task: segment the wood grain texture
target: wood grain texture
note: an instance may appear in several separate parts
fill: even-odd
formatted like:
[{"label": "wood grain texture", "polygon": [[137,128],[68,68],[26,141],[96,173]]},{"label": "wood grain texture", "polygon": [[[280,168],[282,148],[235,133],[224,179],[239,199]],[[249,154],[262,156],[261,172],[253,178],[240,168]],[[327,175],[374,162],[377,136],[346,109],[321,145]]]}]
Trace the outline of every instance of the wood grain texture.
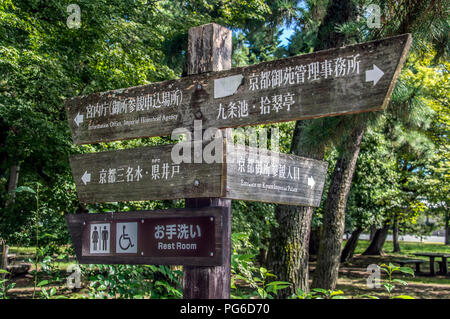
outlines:
[{"label": "wood grain texture", "polygon": [[183,280],[183,299],[230,299],[231,261],[231,200],[220,198],[193,198],[191,199],[186,199],[185,207],[195,210],[198,209],[204,209],[210,207],[222,207],[222,232],[223,264],[213,267],[207,267],[207,265],[199,266],[185,266]]},{"label": "wood grain texture", "polygon": [[[223,253],[223,217],[225,208],[217,207],[206,207],[193,209],[185,208],[148,211],[86,214],[74,214],[66,215],[66,220],[78,262],[84,264],[155,264],[176,265],[207,266],[222,265],[224,256]],[[94,222],[110,223],[117,222],[145,221],[149,220],[173,218],[177,220],[188,217],[203,217],[201,216],[214,217],[215,249],[214,256],[208,257],[161,257],[134,255],[119,255],[112,253],[98,256],[83,254],[83,239],[85,242],[85,227]],[[110,242],[115,242],[113,237]]]},{"label": "wood grain texture", "polygon": [[187,75],[199,74],[207,72],[216,71],[227,70],[231,68],[231,60],[232,34],[231,30],[214,23],[210,23],[198,27],[190,28],[188,34],[187,67]]},{"label": "wood grain texture", "polygon": [[289,154],[285,154],[269,151],[265,154],[258,155],[259,149],[240,145],[233,145],[227,144],[227,161],[226,194],[227,198],[282,204],[318,207],[321,200],[328,166],[327,162],[310,159]]},{"label": "wood grain texture", "polygon": [[[223,176],[223,164],[219,163],[205,164],[207,163],[174,164],[171,159],[171,152],[173,145],[165,145],[161,146],[146,147],[124,150],[74,155],[70,157],[70,163],[80,202],[87,203],[129,201],[155,200],[200,197],[220,197],[224,195]],[[85,184],[82,179],[85,174],[90,174],[90,181]],[[108,179],[115,172],[115,183]],[[156,165],[158,169],[158,178],[154,177]],[[131,169],[132,177],[128,177],[127,172]],[[137,176],[139,169],[141,176],[138,181]]]},{"label": "wood grain texture", "polygon": [[[224,152],[223,163],[187,163],[173,164],[170,153],[174,144],[125,150],[75,155],[70,158],[73,177],[76,184],[79,201],[85,203],[154,200],[188,198],[203,198],[212,197],[316,207],[320,205],[328,163],[298,156],[270,151],[258,156],[260,149],[227,143],[223,138]],[[154,166],[158,167],[158,179],[153,179]],[[132,180],[128,181],[127,172],[131,169]],[[142,176],[137,181],[136,174],[139,169]],[[86,174],[90,174],[90,182],[86,182]],[[167,173],[164,173],[164,165],[167,165]],[[113,172],[115,180],[109,180]]]},{"label": "wood grain texture", "polygon": [[[231,271],[231,200],[220,198],[185,198],[185,207],[190,207],[194,209],[205,207],[218,206],[223,208],[223,226],[222,230],[223,254],[223,264],[213,267],[205,267],[185,266],[183,278],[183,299],[230,299]],[[189,29],[189,43],[194,43],[198,45],[188,47],[188,74],[194,74],[206,71],[221,71],[231,68],[231,56],[232,50],[231,35],[231,31],[221,26],[214,24],[209,24]],[[221,134],[224,138],[223,143],[225,147],[227,138],[231,137],[231,131],[227,129],[223,129]],[[197,105],[204,96],[200,90],[194,105]],[[222,177],[226,176],[226,171],[227,165],[222,165]],[[197,110],[195,114],[197,117],[201,117],[201,111]],[[225,148],[222,157],[224,159],[226,155]],[[206,64],[202,61],[209,61]]]},{"label": "wood grain texture", "polygon": [[[65,101],[67,116],[74,143],[80,144],[145,137],[168,135],[176,128],[184,127],[192,130],[194,119],[202,120],[204,128],[211,127],[226,128],[340,115],[382,110],[386,107],[411,43],[411,34],[406,34],[380,40],[328,50],[226,70],[192,75],[180,79],[77,97]],[[242,80],[234,94],[219,98],[214,98],[214,80],[242,74]],[[366,81],[366,72],[373,69],[375,65],[385,73],[374,86],[374,81]],[[211,41],[215,43],[220,36],[219,31],[217,36],[207,36],[199,42],[190,42],[193,48],[209,47]],[[204,67],[210,64],[225,65],[225,62],[213,62],[206,60],[195,67],[191,66],[189,71],[209,71]],[[242,102],[249,107],[238,116],[230,116],[230,108],[241,107]],[[262,72],[271,72],[270,85],[262,84]],[[277,71],[286,79],[284,83],[273,85]],[[143,107],[144,99],[152,97],[153,106]],[[280,96],[285,104],[282,110],[277,105],[276,96]],[[341,74],[334,69],[340,62],[344,65]],[[294,73],[304,67],[304,82],[300,78],[300,73]],[[258,77],[258,89],[252,89],[252,82]],[[326,74],[326,61],[330,62],[331,72]],[[266,105],[262,103],[267,97],[271,102]],[[264,105],[271,111],[263,113]],[[292,97],[293,103],[285,100]]]}]

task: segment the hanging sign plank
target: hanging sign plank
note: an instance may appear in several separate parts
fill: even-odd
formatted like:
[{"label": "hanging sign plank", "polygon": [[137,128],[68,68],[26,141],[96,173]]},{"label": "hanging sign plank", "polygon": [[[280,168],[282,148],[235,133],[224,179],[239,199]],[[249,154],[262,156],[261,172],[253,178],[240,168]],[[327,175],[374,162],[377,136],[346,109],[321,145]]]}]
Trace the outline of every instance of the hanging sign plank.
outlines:
[{"label": "hanging sign plank", "polygon": [[301,157],[289,154],[284,154],[245,146],[228,144],[227,147],[227,181],[226,179],[227,198],[242,200],[276,203],[281,204],[319,207],[325,182],[328,164],[327,162]]},{"label": "hanging sign plank", "polygon": [[79,263],[96,264],[153,264],[214,266],[223,264],[223,232],[222,207],[207,207],[199,209],[171,209],[155,211],[146,211],[119,213],[80,214],[66,215],[66,219]]},{"label": "hanging sign plank", "polygon": [[162,145],[164,146],[145,147],[123,150],[75,155],[70,157],[70,163],[80,202],[86,203],[130,201],[155,200],[204,197],[223,197],[224,189],[222,185],[223,177],[223,163],[208,164],[204,163],[183,163],[175,164],[171,158],[171,152],[173,145]]},{"label": "hanging sign plank", "polygon": [[410,46],[411,40],[410,33],[371,42],[316,52],[229,70],[189,76],[180,79],[77,97],[65,101],[67,116],[74,143],[80,144],[145,137],[168,135],[176,128],[184,127],[192,130],[194,120],[203,120],[203,127],[226,128],[340,115],[382,110],[386,107]]},{"label": "hanging sign plank", "polygon": [[107,152],[77,155],[70,158],[73,176],[77,187],[79,200],[85,203],[150,200],[211,197],[223,197],[244,200],[317,207],[320,203],[327,170],[327,163],[297,156],[220,142],[225,146],[222,163],[187,163],[174,164],[171,159],[173,145],[168,145]]}]

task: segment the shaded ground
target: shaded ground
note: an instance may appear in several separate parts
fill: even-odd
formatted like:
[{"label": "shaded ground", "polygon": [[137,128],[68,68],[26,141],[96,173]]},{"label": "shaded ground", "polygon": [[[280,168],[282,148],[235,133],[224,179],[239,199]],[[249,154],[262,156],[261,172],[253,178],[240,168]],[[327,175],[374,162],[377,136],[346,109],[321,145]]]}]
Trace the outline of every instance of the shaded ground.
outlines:
[{"label": "shaded ground", "polygon": [[[17,276],[11,279],[10,283],[14,283],[17,285],[8,291],[8,297],[12,299],[29,299],[33,298],[33,293],[37,299],[42,298],[41,293],[41,288],[37,287],[35,292],[34,289],[34,277],[28,273],[23,275]],[[73,291],[67,288],[65,284],[61,285],[45,285],[45,289],[50,290],[53,286],[58,292],[54,295],[69,297],[79,290],[75,290]],[[40,280],[46,279],[45,276],[44,278],[40,278]]]},{"label": "shaded ground", "polygon": [[[364,295],[375,296],[381,298],[386,298],[387,294],[384,287],[376,288],[368,288],[367,284],[367,280],[370,275],[366,268],[371,264],[394,263],[395,260],[400,259],[396,256],[389,255],[383,256],[367,256],[357,255],[349,262],[341,265],[339,275],[337,288],[343,291],[345,296],[349,298],[360,298]],[[427,262],[421,265],[421,274],[413,276],[397,273],[392,278],[397,278],[405,281],[409,284],[405,286],[397,283],[392,293],[393,296],[402,295],[408,295],[418,299],[450,299],[450,275],[444,276],[440,275],[432,276],[429,275],[429,263]],[[383,271],[381,274],[381,281],[387,278]],[[311,262],[311,269],[314,272],[315,262]]]},{"label": "shaded ground", "polygon": [[[432,245],[402,244],[403,253],[397,254],[388,254],[384,256],[364,256],[357,253],[350,262],[341,265],[339,275],[337,289],[342,290],[347,298],[364,298],[364,294],[381,298],[386,298],[387,294],[384,287],[378,288],[368,288],[367,283],[367,278],[371,275],[367,271],[367,266],[371,264],[394,263],[395,260],[408,258],[421,259],[412,255],[414,251],[426,251],[447,252],[448,248],[441,245]],[[422,273],[413,277],[399,273],[393,277],[407,281],[408,285],[403,286],[397,283],[392,295],[408,295],[418,299],[450,299],[450,273],[446,276],[439,275],[433,276],[429,276],[429,260],[426,258],[421,258],[426,260],[421,266]],[[12,278],[10,282],[16,282],[16,287],[10,290],[8,294],[9,298],[32,298],[34,289],[34,277],[30,274],[22,274],[22,275]],[[87,283],[83,284],[84,289],[77,291],[72,291],[67,288],[63,279],[63,285],[54,287],[58,290],[57,295],[71,296],[75,292],[86,295],[87,291]],[[18,262],[22,261],[27,258],[31,258],[34,256],[28,251],[17,251],[18,258]],[[61,278],[66,278],[66,267],[74,261],[72,257],[70,262],[60,263],[58,267],[61,271]],[[357,250],[358,253],[362,252],[365,248],[366,244],[362,240]],[[309,263],[311,272],[310,278],[312,278],[316,263],[313,261]],[[36,288],[36,297],[41,299],[40,288]],[[238,281],[235,283],[245,289],[248,288],[245,284]],[[389,251],[389,242],[387,242],[387,249],[384,251]],[[382,279],[387,278],[382,271]],[[53,286],[44,286],[48,290]],[[42,280],[47,278],[39,278]]]}]

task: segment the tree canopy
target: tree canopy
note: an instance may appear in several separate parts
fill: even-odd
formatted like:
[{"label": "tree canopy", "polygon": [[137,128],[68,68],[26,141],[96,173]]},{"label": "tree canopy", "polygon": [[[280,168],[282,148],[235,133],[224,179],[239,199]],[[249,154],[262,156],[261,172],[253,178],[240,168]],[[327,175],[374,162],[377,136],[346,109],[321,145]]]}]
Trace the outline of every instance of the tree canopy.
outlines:
[{"label": "tree canopy", "polygon": [[[420,215],[429,214],[441,220],[450,233],[449,196],[450,175],[449,150],[449,25],[448,6],[445,1],[358,1],[296,0],[256,1],[196,0],[191,1],[147,0],[77,0],[80,10],[80,27],[68,27],[70,0],[0,0],[0,146],[0,236],[13,243],[34,244],[36,231],[48,234],[48,240],[66,244],[70,242],[63,215],[72,213],[183,207],[182,201],[135,202],[81,205],[78,201],[68,159],[71,154],[172,143],[168,136],[79,146],[72,143],[63,101],[71,97],[109,90],[142,85],[184,76],[188,29],[211,21],[226,26],[233,31],[233,66],[242,66],[315,51],[333,46],[357,43],[408,32],[413,34],[413,45],[387,109],[370,115],[350,116],[266,125],[280,129],[280,147],[283,152],[293,151],[292,144],[305,155],[322,157],[330,163],[322,205],[313,215],[313,225],[321,226],[326,209],[327,192],[338,160],[348,155],[345,145],[358,123],[364,123],[364,133],[345,211],[346,231],[392,222],[394,218],[405,226],[414,224]],[[273,235],[272,226],[277,227],[275,204],[233,202],[233,227],[236,232],[248,232],[251,243],[250,252],[261,254],[262,263]],[[379,5],[382,13],[381,28],[369,28],[365,7],[371,3]],[[10,185],[13,167],[20,167],[18,186],[28,186],[35,192],[17,191],[14,197]],[[286,46],[281,39],[286,29],[293,31]],[[295,135],[301,130],[301,138]],[[335,13],[346,12],[345,16]]]}]

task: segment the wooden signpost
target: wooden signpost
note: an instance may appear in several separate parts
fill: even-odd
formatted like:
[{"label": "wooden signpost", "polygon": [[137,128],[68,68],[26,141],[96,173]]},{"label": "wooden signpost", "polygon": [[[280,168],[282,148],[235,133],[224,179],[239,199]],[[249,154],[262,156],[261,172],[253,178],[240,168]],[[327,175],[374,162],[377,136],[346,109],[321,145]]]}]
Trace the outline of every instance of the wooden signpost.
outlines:
[{"label": "wooden signpost", "polygon": [[319,207],[327,170],[327,162],[239,145],[224,143],[225,149],[222,163],[186,163],[175,164],[171,159],[171,150],[173,145],[146,147],[124,150],[76,155],[70,158],[73,176],[75,181],[80,202],[86,203],[153,200],[210,197],[220,197],[234,199]]},{"label": "wooden signpost", "polygon": [[217,207],[209,207],[200,209],[173,209],[154,211],[146,211],[119,213],[106,213],[67,215],[66,219],[78,261],[87,264],[156,264],[210,266],[223,264],[223,208]]},{"label": "wooden signpost", "polygon": [[382,110],[387,104],[411,43],[411,36],[407,34],[375,41],[322,51],[228,70],[192,75],[183,78],[141,86],[76,97],[66,101],[67,115],[74,143],[80,144],[145,137],[170,135],[174,129],[182,127],[192,130],[194,120],[202,120],[204,128],[210,127],[223,128],[305,119]]},{"label": "wooden signpost", "polygon": [[[213,162],[197,161],[175,161],[173,155],[174,145],[167,145],[71,156],[70,162],[80,201],[86,203],[170,199],[185,198],[185,209],[145,212],[68,215],[67,221],[78,260],[83,263],[177,264],[184,265],[183,298],[230,298],[231,199],[268,202],[292,205],[319,207],[327,171],[326,162],[239,145],[231,144],[230,131],[222,130],[224,136],[215,151],[220,153]],[[411,44],[411,36],[407,34],[375,41],[231,69],[231,31],[216,24],[209,24],[190,29],[187,56],[188,76],[180,79],[77,97],[66,101],[67,116],[74,143],[81,144],[145,137],[169,135],[176,129],[183,128],[188,131],[195,129],[195,121],[200,120],[204,129],[218,129],[382,110],[386,107]],[[205,141],[197,137],[194,130],[194,158],[196,145],[205,146]]]}]

